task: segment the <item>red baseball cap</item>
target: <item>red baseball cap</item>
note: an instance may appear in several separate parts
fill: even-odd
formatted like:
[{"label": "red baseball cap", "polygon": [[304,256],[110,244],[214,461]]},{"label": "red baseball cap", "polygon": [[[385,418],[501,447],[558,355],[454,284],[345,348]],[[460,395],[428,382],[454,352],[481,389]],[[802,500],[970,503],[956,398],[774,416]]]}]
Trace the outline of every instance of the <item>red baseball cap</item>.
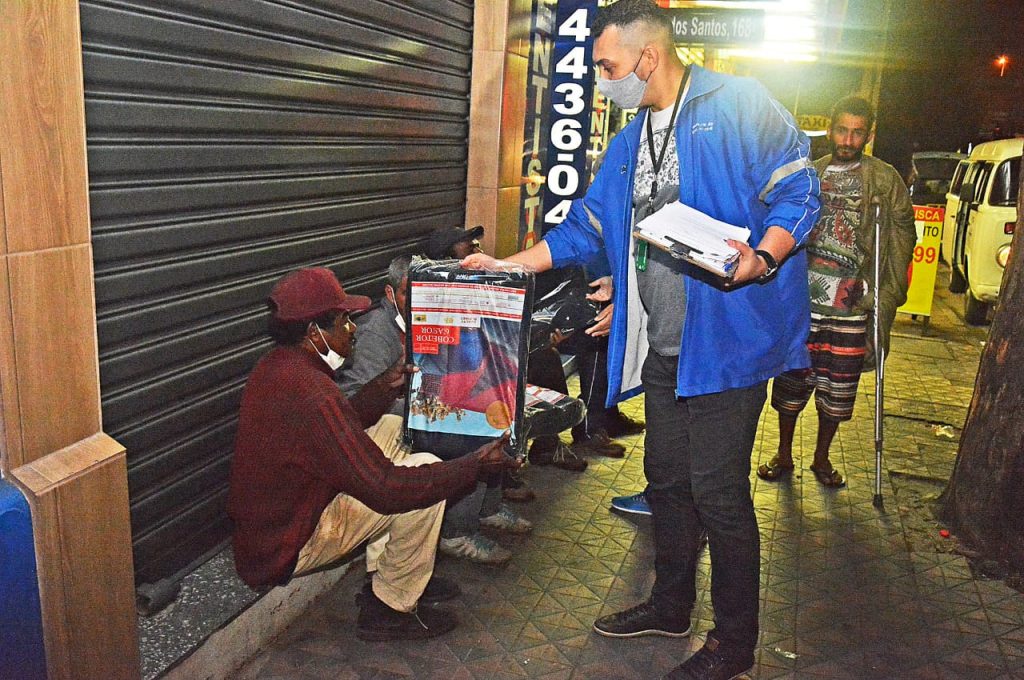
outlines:
[{"label": "red baseball cap", "polygon": [[274,286],[270,296],[274,309],[273,316],[282,321],[306,321],[314,319],[329,311],[361,311],[369,308],[371,304],[369,297],[357,295],[347,295],[332,271],[326,268],[307,268],[297,270],[286,275]]}]

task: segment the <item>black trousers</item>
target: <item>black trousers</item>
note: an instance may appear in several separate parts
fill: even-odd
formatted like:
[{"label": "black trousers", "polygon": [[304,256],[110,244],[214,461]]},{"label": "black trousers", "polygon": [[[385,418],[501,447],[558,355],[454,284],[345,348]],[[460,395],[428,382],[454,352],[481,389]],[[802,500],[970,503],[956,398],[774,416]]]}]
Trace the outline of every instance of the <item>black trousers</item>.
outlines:
[{"label": "black trousers", "polygon": [[617,412],[616,406],[609,409],[605,407],[608,388],[607,361],[608,349],[608,338],[587,336],[581,329],[567,340],[563,349],[575,353],[580,381],[580,399],[587,406],[584,420],[573,428],[573,438],[578,440],[606,427],[606,419]]},{"label": "black trousers", "polygon": [[663,357],[651,351],[641,372],[645,395],[646,434],[644,468],[648,483],[647,496],[653,512],[656,579],[650,600],[667,615],[688,617],[696,598],[695,584],[700,530],[707,529],[712,571],[711,595],[715,614],[715,629],[710,634],[737,653],[748,654],[755,649],[758,633],[760,548],[758,529],[750,492],[750,460],[760,413],[766,398],[766,383],[719,393],[677,399],[675,392],[678,357]]}]

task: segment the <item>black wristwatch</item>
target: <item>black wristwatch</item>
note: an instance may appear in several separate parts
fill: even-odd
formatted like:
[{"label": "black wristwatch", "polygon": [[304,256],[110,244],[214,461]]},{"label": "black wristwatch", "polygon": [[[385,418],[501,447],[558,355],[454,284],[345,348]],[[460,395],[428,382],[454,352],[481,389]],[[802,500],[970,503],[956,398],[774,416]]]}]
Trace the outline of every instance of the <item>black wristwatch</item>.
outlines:
[{"label": "black wristwatch", "polygon": [[772,279],[778,271],[779,264],[772,254],[764,250],[757,249],[753,252],[764,260],[767,266],[766,271],[755,280],[760,283],[766,282]]}]

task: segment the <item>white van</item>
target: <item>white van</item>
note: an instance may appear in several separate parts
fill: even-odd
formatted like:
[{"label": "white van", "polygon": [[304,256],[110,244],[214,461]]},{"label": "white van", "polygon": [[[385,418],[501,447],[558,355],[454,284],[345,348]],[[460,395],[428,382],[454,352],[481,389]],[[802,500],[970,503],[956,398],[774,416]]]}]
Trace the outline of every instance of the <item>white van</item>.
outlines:
[{"label": "white van", "polygon": [[1017,217],[1016,204],[1024,139],[1016,138],[983,143],[976,146],[967,160],[961,162],[954,173],[947,199],[941,250],[951,269],[949,288],[952,292],[965,292],[965,320],[972,325],[984,324],[990,305],[997,299],[1004,268],[1007,262]]}]

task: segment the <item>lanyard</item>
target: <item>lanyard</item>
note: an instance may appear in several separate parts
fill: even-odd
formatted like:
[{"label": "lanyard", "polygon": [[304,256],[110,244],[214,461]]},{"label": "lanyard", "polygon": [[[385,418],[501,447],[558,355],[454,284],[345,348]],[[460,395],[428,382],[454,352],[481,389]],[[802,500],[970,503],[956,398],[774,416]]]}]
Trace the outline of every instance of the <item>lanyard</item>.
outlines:
[{"label": "lanyard", "polygon": [[665,136],[660,152],[655,150],[654,134],[652,122],[652,113],[649,109],[646,116],[648,150],[650,155],[653,168],[653,179],[650,197],[651,204],[656,198],[658,186],[658,177],[663,164],[671,136],[671,131],[676,119],[683,93],[689,78],[690,70],[687,65],[679,86],[670,119],[668,132]]},{"label": "lanyard", "polygon": [[[650,155],[653,168],[653,178],[649,200],[652,207],[658,191],[658,177],[672,136],[671,132],[674,125],[684,90],[685,90],[691,69],[687,66],[679,86],[670,119],[669,127],[659,153],[655,150],[654,134],[652,122],[652,112],[648,109],[646,116],[648,150]],[[639,241],[636,245],[636,267],[638,271],[645,272],[647,267],[648,245],[647,241]]]}]

